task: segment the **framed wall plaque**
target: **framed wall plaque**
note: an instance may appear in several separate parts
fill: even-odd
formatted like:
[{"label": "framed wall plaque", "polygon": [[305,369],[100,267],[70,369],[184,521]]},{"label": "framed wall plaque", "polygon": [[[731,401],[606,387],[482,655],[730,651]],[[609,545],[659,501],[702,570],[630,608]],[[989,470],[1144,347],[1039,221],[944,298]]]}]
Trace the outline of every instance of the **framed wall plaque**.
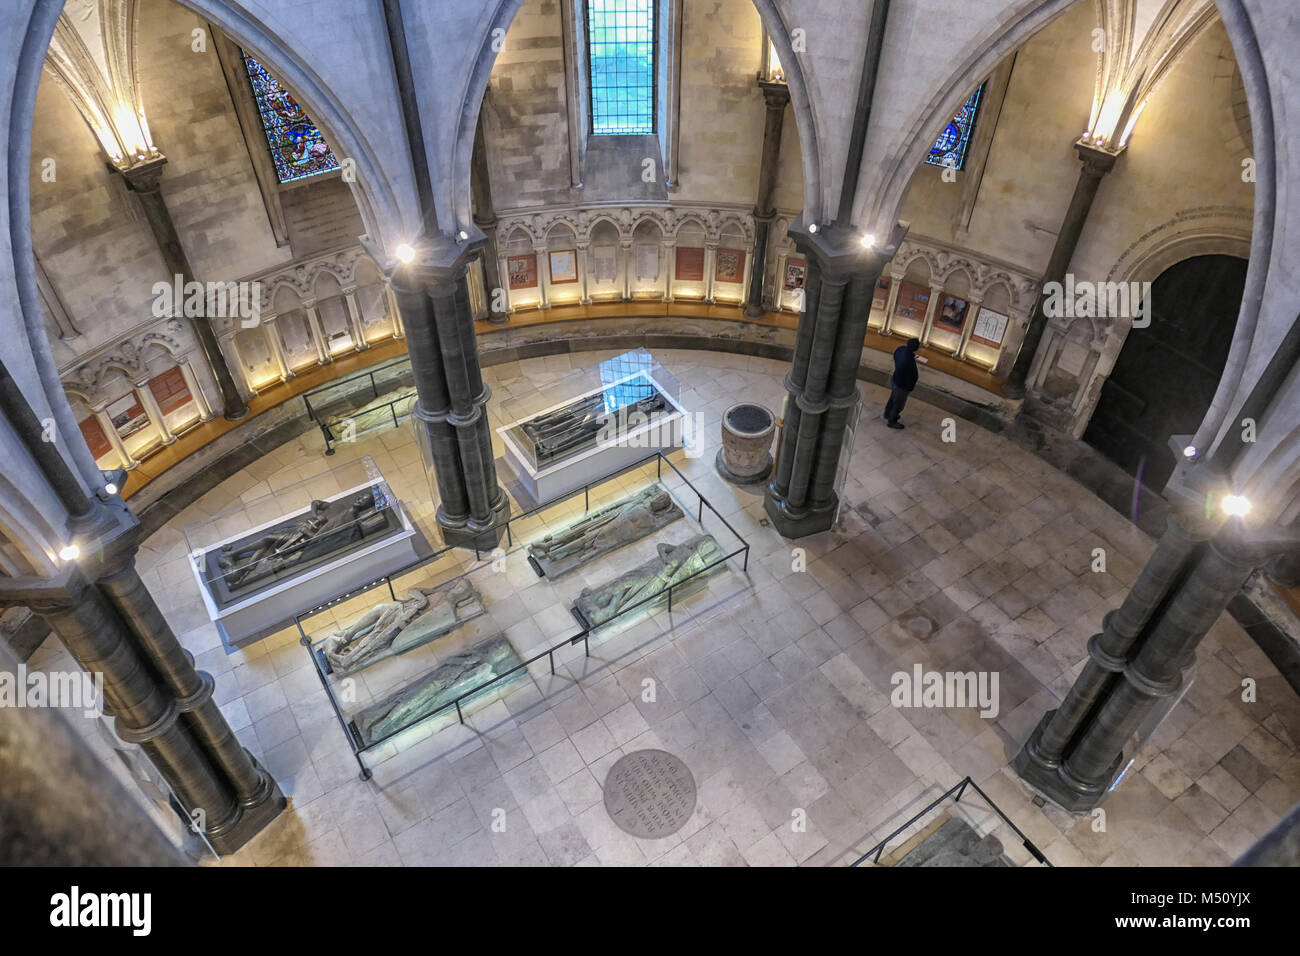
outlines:
[{"label": "framed wall plaque", "polygon": [[743,281],[746,254],[744,250],[718,248],[716,255],[715,281],[734,283],[739,283]]},{"label": "framed wall plaque", "polygon": [[915,320],[919,322],[923,320],[928,306],[930,293],[927,287],[904,281],[900,286],[894,314],[898,317]]},{"label": "framed wall plaque", "polygon": [[676,265],[675,278],[679,281],[704,281],[704,266],[705,250],[700,247],[677,247],[676,252]]},{"label": "framed wall plaque", "polygon": [[887,306],[892,280],[889,276],[882,276],[877,281],[873,295],[872,306],[870,307],[874,310],[884,311]]},{"label": "framed wall plaque", "polygon": [[594,278],[597,283],[607,283],[614,282],[617,276],[616,257],[616,246],[592,246],[592,257]]},{"label": "framed wall plaque", "polygon": [[981,308],[976,317],[974,326],[972,331],[971,340],[998,349],[1002,343],[1009,320],[1007,315],[985,308]]},{"label": "framed wall plaque", "polygon": [[79,427],[84,438],[94,459],[98,460],[110,451],[112,447],[107,436],[96,417],[93,415],[79,422]]},{"label": "framed wall plaque", "polygon": [[800,291],[804,289],[806,273],[806,261],[801,258],[790,258],[786,263],[784,281],[784,288],[788,291]]},{"label": "framed wall plaque", "polygon": [[113,426],[121,438],[125,438],[147,425],[149,421],[136,393],[133,389],[125,395],[108,405],[106,412]]},{"label": "framed wall plaque", "polygon": [[636,275],[638,279],[656,280],[659,276],[660,266],[660,249],[658,245],[643,244],[635,246]]},{"label": "framed wall plaque", "polygon": [[575,250],[566,250],[550,251],[548,255],[550,272],[550,280],[552,284],[574,283],[578,281],[576,254]]},{"label": "framed wall plaque", "polygon": [[945,296],[942,300],[934,321],[935,327],[958,334],[962,331],[968,308],[968,301],[954,296]]},{"label": "framed wall plaque", "polygon": [[172,368],[149,380],[148,385],[159,405],[161,411],[165,415],[188,404],[192,398],[179,365]]},{"label": "framed wall plaque", "polygon": [[535,253],[524,255],[508,257],[507,264],[509,289],[517,289],[534,288],[538,285],[537,270],[537,257]]}]

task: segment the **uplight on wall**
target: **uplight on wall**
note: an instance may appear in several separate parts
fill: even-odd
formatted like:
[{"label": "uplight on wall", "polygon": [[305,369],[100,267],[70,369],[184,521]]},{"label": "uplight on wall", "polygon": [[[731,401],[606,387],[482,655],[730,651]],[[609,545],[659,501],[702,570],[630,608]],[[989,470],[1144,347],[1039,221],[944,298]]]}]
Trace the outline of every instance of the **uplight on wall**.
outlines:
[{"label": "uplight on wall", "polygon": [[1221,506],[1224,512],[1229,515],[1235,517],[1241,517],[1249,513],[1251,509],[1251,503],[1243,496],[1231,494],[1223,497],[1221,501]]},{"label": "uplight on wall", "polygon": [[395,253],[398,260],[405,264],[412,262],[415,257],[415,252],[412,246],[406,243],[402,243],[397,246]]}]

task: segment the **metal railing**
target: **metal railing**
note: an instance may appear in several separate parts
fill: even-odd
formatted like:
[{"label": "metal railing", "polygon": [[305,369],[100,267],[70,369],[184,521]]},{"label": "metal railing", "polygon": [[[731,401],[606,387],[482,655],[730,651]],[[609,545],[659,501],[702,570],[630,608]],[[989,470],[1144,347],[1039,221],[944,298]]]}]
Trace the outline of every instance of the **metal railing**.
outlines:
[{"label": "metal railing", "polygon": [[879,864],[880,858],[887,844],[897,836],[933,810],[949,797],[953,797],[954,803],[959,802],[967,787],[972,788],[984,801],[1020,838],[1024,847],[1039,862],[1049,867],[1054,866],[1035,845],[973,780],[970,776],[966,776],[957,784],[941,795],[920,811],[859,857],[850,866],[857,867],[871,857],[873,863]]},{"label": "metal railing", "polygon": [[[412,391],[402,395],[387,403],[357,409],[351,413],[318,421],[326,446],[325,456],[331,456],[335,454],[334,443],[341,440],[334,437],[333,430],[339,425],[353,419],[358,415],[376,413],[385,408],[389,410],[394,427],[399,427],[400,418],[410,414],[410,408],[400,417],[396,411],[396,407],[403,402],[411,401],[413,409],[416,392]],[[348,441],[353,439],[342,439]]]},{"label": "metal railing", "polygon": [[[567,502],[581,494],[584,501],[584,513],[589,512],[591,489],[655,462],[657,482],[662,480],[662,468],[665,463],[697,497],[697,524],[703,525],[704,509],[708,509],[740,543],[738,547],[722,555],[688,576],[622,609],[597,625],[589,624],[574,614],[579,630],[502,673],[465,692],[434,710],[415,718],[376,740],[366,743],[355,726],[345,714],[302,622],[306,619],[382,585],[386,585],[393,600],[398,601],[392,581],[430,565],[454,549],[446,547],[294,616],[293,620],[300,634],[300,643],[308,649],[315,669],[360,767],[362,779],[369,779],[373,771],[364,764],[362,755],[418,725],[454,709],[459,723],[465,722],[463,703],[513,678],[533,664],[547,657],[551,675],[556,674],[555,655],[582,642],[585,657],[590,657],[590,638],[592,633],[649,604],[667,597],[667,609],[672,612],[674,592],[701,579],[711,571],[738,557],[742,557],[742,571],[747,573],[750,545],[727,520],[671,461],[658,452],[544,504],[512,516],[483,533],[484,537],[505,530],[508,548],[513,548],[512,524]],[[478,564],[440,584],[446,587],[480,570],[488,564],[483,558],[483,549],[476,544],[474,551]],[[487,554],[494,560],[501,549],[495,548]]]}]

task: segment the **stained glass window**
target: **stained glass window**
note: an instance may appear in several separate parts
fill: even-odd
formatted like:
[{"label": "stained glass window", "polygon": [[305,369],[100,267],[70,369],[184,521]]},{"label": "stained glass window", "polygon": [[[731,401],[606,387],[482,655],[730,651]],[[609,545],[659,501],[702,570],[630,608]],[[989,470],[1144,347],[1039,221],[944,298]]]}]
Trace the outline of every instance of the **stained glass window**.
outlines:
[{"label": "stained glass window", "polygon": [[340,165],[320,132],[301,106],[288,92],[257,60],[244,53],[245,64],[279,182],[286,183],[337,169]]},{"label": "stained glass window", "polygon": [[980,86],[946,126],[932,147],[925,161],[927,164],[959,170],[963,169],[971,136],[981,102],[984,85]]},{"label": "stained glass window", "polygon": [[592,132],[596,134],[652,134],[655,130],[655,59],[654,0],[587,0],[588,47],[590,70]]}]

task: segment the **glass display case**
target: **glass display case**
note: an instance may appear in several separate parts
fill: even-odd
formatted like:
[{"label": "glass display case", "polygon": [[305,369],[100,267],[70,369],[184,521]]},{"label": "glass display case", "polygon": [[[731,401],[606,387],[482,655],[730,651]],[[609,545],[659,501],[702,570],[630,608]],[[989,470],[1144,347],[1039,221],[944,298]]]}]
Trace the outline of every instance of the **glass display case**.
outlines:
[{"label": "glass display case", "polygon": [[501,413],[508,423],[496,430],[505,447],[505,458],[532,503],[549,501],[659,451],[682,446],[686,411],[680,403],[681,385],[648,351],[631,351],[576,372],[534,392],[502,403]]},{"label": "glass display case", "polygon": [[248,500],[188,526],[184,532],[191,566],[206,608],[227,644],[237,646],[270,632],[322,598],[415,561],[430,551],[373,461],[368,456]]}]

